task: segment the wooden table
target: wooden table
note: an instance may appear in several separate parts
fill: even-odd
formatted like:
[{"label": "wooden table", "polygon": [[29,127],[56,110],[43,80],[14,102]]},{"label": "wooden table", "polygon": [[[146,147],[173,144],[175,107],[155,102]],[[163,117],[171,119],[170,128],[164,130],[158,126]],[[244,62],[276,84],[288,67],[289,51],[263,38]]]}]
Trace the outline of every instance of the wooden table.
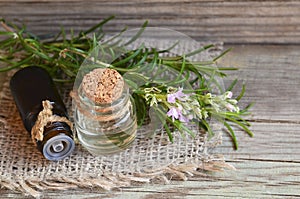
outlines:
[{"label": "wooden table", "polygon": [[[209,30],[217,29],[219,32],[212,34],[211,39],[219,39],[231,44],[225,46],[234,48],[219,64],[225,66],[235,66],[241,69],[230,73],[229,79],[238,78],[247,84],[247,94],[241,103],[256,102],[252,110],[252,115],[248,118],[253,124],[251,130],[255,133],[255,138],[250,138],[243,132],[237,132],[240,147],[238,151],[233,150],[228,136],[224,136],[222,145],[213,152],[224,154],[227,162],[236,167],[236,171],[227,170],[209,177],[200,177],[184,182],[173,182],[165,186],[149,185],[123,188],[119,191],[115,191],[107,193],[100,193],[95,190],[88,190],[84,189],[78,190],[47,192],[44,198],[141,198],[145,199],[164,198],[294,198],[300,198],[300,144],[300,93],[299,89],[300,81],[300,47],[299,26],[296,21],[300,16],[300,4],[296,1],[289,1],[285,3],[278,1],[262,2],[260,8],[257,1],[250,3],[234,2],[228,2],[216,1],[213,7],[214,0],[195,4],[185,2],[174,5],[170,3],[174,9],[179,9],[181,4],[183,13],[173,16],[167,8],[167,1],[159,1],[153,4],[159,14],[164,9],[167,17],[178,19],[172,24],[179,25],[183,21],[188,21],[201,12],[188,10],[192,5],[197,5],[203,11],[203,5],[206,5],[208,20],[203,26],[206,30],[201,30],[188,24],[181,24],[185,27],[191,27],[184,33],[194,35],[209,35]],[[54,10],[49,10],[47,15],[39,12],[35,15],[29,15],[29,8],[22,10],[20,6],[14,9],[22,13],[13,13],[13,7],[17,4],[1,0],[0,9],[7,8],[3,12],[9,17],[24,15],[35,31],[37,26],[46,27],[41,24],[34,26],[34,22],[39,23],[48,16],[53,19],[62,19],[64,15],[58,10],[58,16],[49,16]],[[151,7],[148,15],[141,18],[143,12],[141,7],[146,6],[142,2],[133,9],[136,13],[121,12],[120,16],[127,16],[127,19],[135,25],[147,16],[161,26],[173,26],[164,24],[166,18],[160,14],[153,16],[155,9]],[[250,22],[230,27],[224,25],[216,26],[216,24],[229,23],[231,16],[236,23],[241,15],[250,17]],[[73,10],[66,11],[71,19],[65,19],[67,24],[73,22],[79,12],[76,8],[85,5],[79,1],[75,1]],[[22,198],[22,195],[6,190],[0,189],[0,198]],[[45,6],[63,4],[55,1],[47,4],[33,2],[32,7],[40,7],[45,10]],[[82,14],[91,24],[92,16],[87,14]],[[265,30],[258,29],[264,24],[261,20],[265,20]],[[225,10],[238,12],[226,15]],[[122,3],[114,2],[110,4],[118,5]],[[125,8],[130,7],[130,3],[125,4]],[[208,10],[216,10],[212,15]],[[43,19],[37,20],[38,14]],[[230,38],[230,31],[235,33]],[[198,36],[199,40],[207,37]],[[165,5],[162,9],[157,5]],[[259,9],[252,10],[251,6]],[[221,15],[228,16],[221,19]],[[109,8],[114,11],[118,8]],[[242,11],[236,11],[242,7]],[[179,18],[183,15],[187,18]],[[126,17],[122,22],[126,23]],[[107,6],[110,3],[103,3]],[[54,20],[54,24],[59,22]]]}]

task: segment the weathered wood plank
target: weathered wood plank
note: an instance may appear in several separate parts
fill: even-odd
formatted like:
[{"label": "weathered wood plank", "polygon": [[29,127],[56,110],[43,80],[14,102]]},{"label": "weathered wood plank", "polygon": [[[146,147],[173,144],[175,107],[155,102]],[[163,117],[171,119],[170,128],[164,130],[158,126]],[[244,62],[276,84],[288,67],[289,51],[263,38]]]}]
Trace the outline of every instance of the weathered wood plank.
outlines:
[{"label": "weathered wood plank", "polygon": [[0,16],[10,20],[17,19],[26,23],[30,30],[38,34],[42,34],[59,31],[60,27],[63,26],[67,29],[73,28],[75,31],[83,28],[87,28],[95,24],[100,20],[111,15],[117,15],[116,19],[106,26],[106,30],[113,33],[118,31],[125,26],[132,27],[138,27],[146,20],[150,20],[150,25],[153,26],[170,28],[182,32],[199,40],[204,40],[223,41],[227,43],[300,43],[300,2],[295,0],[281,1],[277,0],[267,1],[258,1],[254,0],[248,1],[231,1],[213,0],[201,1],[197,0],[191,1],[177,1],[164,0],[136,1],[138,0],[126,1],[115,0],[113,1],[89,1],[89,3],[78,0],[52,1],[20,0],[14,1],[0,0]]},{"label": "weathered wood plank", "polygon": [[[229,80],[236,78],[243,80],[247,86],[247,91],[243,103],[255,102],[255,105],[252,110],[253,114],[248,118],[253,120],[282,123],[300,123],[300,105],[299,101],[300,97],[300,90],[298,89],[300,84],[300,58],[300,46],[260,46],[255,45],[251,46],[241,46],[233,47],[233,51],[227,55],[219,65],[226,66],[233,66],[239,68],[239,71],[229,72]],[[227,84],[231,81],[225,82]]]},{"label": "weathered wood plank", "polygon": [[[239,147],[238,151],[232,151],[232,145],[231,140],[228,136],[224,135],[223,138],[223,144],[219,147],[214,150],[215,154],[218,152],[224,154],[225,158],[231,161],[249,161],[253,160],[254,162],[258,161],[273,162],[284,162],[299,163],[299,167],[300,165],[300,150],[298,149],[300,145],[300,125],[298,124],[281,123],[277,122],[271,123],[255,122],[251,128],[255,135],[253,138],[248,137],[245,133],[246,132],[236,131],[236,135],[239,142]],[[298,171],[300,172],[300,167]]]},{"label": "weathered wood plank", "polygon": [[[266,162],[246,161],[238,162],[238,171],[227,171],[223,173],[219,173],[212,177],[203,177],[184,182],[173,182],[172,184],[160,186],[154,185],[139,186],[128,188],[122,188],[122,190],[105,193],[101,193],[101,191],[92,189],[88,190],[72,190],[61,192],[49,192],[45,193],[44,198],[56,198],[65,199],[74,198],[78,199],[89,198],[102,198],[123,199],[127,198],[154,199],[168,198],[171,199],[188,198],[186,199],[214,198],[296,198],[300,197],[299,190],[300,180],[299,163]],[[0,198],[23,198],[22,195],[2,190]]]},{"label": "weathered wood plank", "polygon": [[[283,198],[300,198],[299,192],[300,178],[300,152],[298,148],[300,144],[300,108],[298,104],[300,95],[296,88],[300,84],[299,76],[300,46],[269,46],[249,45],[247,46],[234,46],[234,50],[221,60],[220,65],[225,66],[237,66],[241,70],[230,73],[230,78],[238,77],[247,83],[248,89],[246,97],[242,102],[256,101],[256,105],[252,108],[253,114],[248,118],[254,121],[251,128],[255,134],[255,138],[250,138],[244,132],[236,131],[240,145],[239,151],[234,151],[229,137],[224,135],[223,145],[217,148],[212,152],[224,154],[227,161],[236,167],[238,171],[227,171],[220,173],[216,173],[209,177],[197,177],[185,182],[173,182],[165,186],[151,185],[130,187],[106,193],[96,190],[78,190],[47,192],[45,198],[123,198],[141,198],[145,199],[172,198]],[[22,195],[4,190],[0,190],[1,198],[22,198]]]}]

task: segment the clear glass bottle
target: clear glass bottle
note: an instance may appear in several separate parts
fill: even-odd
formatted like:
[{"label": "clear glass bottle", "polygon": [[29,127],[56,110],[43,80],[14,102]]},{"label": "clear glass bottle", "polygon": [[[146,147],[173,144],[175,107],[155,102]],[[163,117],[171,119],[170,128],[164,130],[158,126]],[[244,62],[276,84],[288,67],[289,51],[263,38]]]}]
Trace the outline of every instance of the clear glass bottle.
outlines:
[{"label": "clear glass bottle", "polygon": [[134,102],[129,92],[128,88],[125,83],[118,98],[109,103],[97,103],[86,95],[82,85],[79,86],[78,90],[73,93],[73,102],[75,101],[74,119],[75,127],[79,141],[89,152],[95,155],[101,155],[119,152],[129,147],[131,143],[135,140],[137,127],[136,112]]}]

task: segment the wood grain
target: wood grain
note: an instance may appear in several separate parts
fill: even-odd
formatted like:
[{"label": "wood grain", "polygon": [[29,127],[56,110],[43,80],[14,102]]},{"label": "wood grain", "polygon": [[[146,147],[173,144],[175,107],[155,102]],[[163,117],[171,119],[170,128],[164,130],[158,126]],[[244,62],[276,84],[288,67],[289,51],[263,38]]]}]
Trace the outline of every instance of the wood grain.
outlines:
[{"label": "wood grain", "polygon": [[[230,138],[224,134],[223,139],[223,145],[211,152],[224,154],[227,161],[236,167],[238,171],[226,171],[209,176],[197,177],[185,182],[173,182],[165,186],[152,185],[129,187],[105,193],[95,189],[81,189],[75,190],[46,192],[43,198],[112,198],[116,199],[131,198],[153,199],[164,198],[174,199],[181,198],[300,198],[299,186],[300,182],[300,151],[298,147],[300,143],[300,93],[299,89],[300,81],[300,45],[290,45],[291,44],[300,44],[300,1],[293,0],[283,1],[279,0],[261,1],[252,0],[248,1],[233,0],[229,1],[215,0],[202,1],[198,0],[182,1],[177,0],[121,1],[99,1],[93,0],[88,3],[80,0],[44,0],[40,1],[32,0],[0,0],[0,16],[10,20],[19,20],[25,22],[30,30],[38,34],[44,34],[56,32],[64,25],[66,29],[73,28],[77,31],[95,24],[100,20],[113,14],[118,17],[105,27],[106,31],[114,33],[126,26],[131,27],[138,27],[146,20],[150,20],[150,26],[166,27],[180,31],[201,41],[213,40],[233,44],[264,44],[262,45],[233,45],[233,50],[218,63],[223,66],[236,66],[241,70],[229,72],[229,77],[223,82],[228,86],[230,81],[236,78],[247,84],[247,91],[241,105],[251,102],[256,102],[248,119],[254,124],[251,128],[255,134],[254,138],[249,137],[241,130],[236,132],[240,145],[238,152],[233,150]],[[1,189],[0,198],[25,198],[21,194]],[[289,44],[289,45],[264,45],[266,44]]]},{"label": "wood grain", "polygon": [[43,34],[57,32],[63,25],[67,30],[72,28],[76,31],[93,26],[102,19],[111,15],[118,17],[105,27],[108,32],[114,33],[120,30],[125,26],[132,28],[140,27],[145,20],[149,20],[151,26],[170,28],[184,33],[198,40],[223,41],[227,43],[269,43],[300,44],[300,2],[295,0],[290,0],[284,1],[278,0],[262,1],[252,0],[246,1],[234,0],[230,1],[216,0],[208,0],[204,1],[198,0],[186,1],[172,0],[156,0],[140,1],[136,0],[126,1],[117,0],[109,1],[102,0],[98,1],[93,0],[88,2],[79,0],[52,1],[48,0],[39,1],[35,0],[18,0],[12,1],[4,0],[0,0],[0,16],[10,20],[18,20],[27,24],[29,29],[37,34]]},{"label": "wood grain", "polygon": [[300,96],[300,90],[298,89],[300,84],[300,59],[299,46],[274,46],[262,47],[254,45],[255,46],[245,46],[233,47],[233,51],[220,63],[223,66],[231,66],[239,68],[241,70],[229,73],[229,78],[228,83],[235,78],[241,78],[247,85],[247,90],[245,99],[245,103],[256,102],[253,110],[254,113],[249,119],[260,121],[276,122],[281,123],[294,123],[299,124],[300,120],[300,106],[299,102]]},{"label": "wood grain", "polygon": [[[219,64],[223,66],[237,66],[241,70],[231,72],[224,84],[229,85],[229,81],[237,77],[247,83],[247,93],[241,105],[252,101],[256,102],[248,119],[253,122],[252,130],[255,134],[255,138],[251,138],[241,131],[236,132],[240,145],[239,151],[233,151],[231,139],[224,133],[223,138],[223,144],[211,152],[224,154],[227,161],[236,167],[236,171],[227,170],[220,173],[215,173],[210,176],[197,177],[185,182],[176,181],[166,185],[151,185],[122,188],[122,189],[104,193],[95,189],[89,190],[83,189],[63,191],[44,192],[44,198],[111,198],[115,199],[132,198],[152,199],[167,198],[173,199],[186,198],[196,199],[203,198],[296,198],[300,197],[299,187],[300,183],[300,153],[299,149],[300,141],[300,111],[298,86],[300,82],[299,78],[300,56],[300,46],[291,46],[285,45],[271,46],[251,45],[241,46],[233,46],[233,51],[223,58]],[[24,198],[20,194],[5,190],[0,190],[0,198]]]}]

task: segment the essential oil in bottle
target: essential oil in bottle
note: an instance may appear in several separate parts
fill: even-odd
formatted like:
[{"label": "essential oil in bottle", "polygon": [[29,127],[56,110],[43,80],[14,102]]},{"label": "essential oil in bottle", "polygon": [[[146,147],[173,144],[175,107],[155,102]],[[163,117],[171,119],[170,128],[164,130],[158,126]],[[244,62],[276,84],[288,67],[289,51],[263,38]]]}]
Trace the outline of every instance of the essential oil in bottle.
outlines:
[{"label": "essential oil in bottle", "polygon": [[129,147],[136,137],[137,124],[135,107],[128,88],[121,75],[116,70],[105,68],[97,68],[86,74],[83,78],[78,90],[74,91],[72,95],[75,106],[74,119],[76,132],[79,140],[84,147],[92,154],[97,155],[109,154],[119,152]]},{"label": "essential oil in bottle", "polygon": [[63,159],[71,154],[75,147],[72,130],[73,126],[71,122],[68,119],[66,108],[57,90],[52,79],[46,70],[39,67],[31,66],[22,69],[16,72],[11,79],[10,84],[11,92],[25,127],[28,132],[29,132],[34,143],[44,156],[47,159],[57,161]]}]

